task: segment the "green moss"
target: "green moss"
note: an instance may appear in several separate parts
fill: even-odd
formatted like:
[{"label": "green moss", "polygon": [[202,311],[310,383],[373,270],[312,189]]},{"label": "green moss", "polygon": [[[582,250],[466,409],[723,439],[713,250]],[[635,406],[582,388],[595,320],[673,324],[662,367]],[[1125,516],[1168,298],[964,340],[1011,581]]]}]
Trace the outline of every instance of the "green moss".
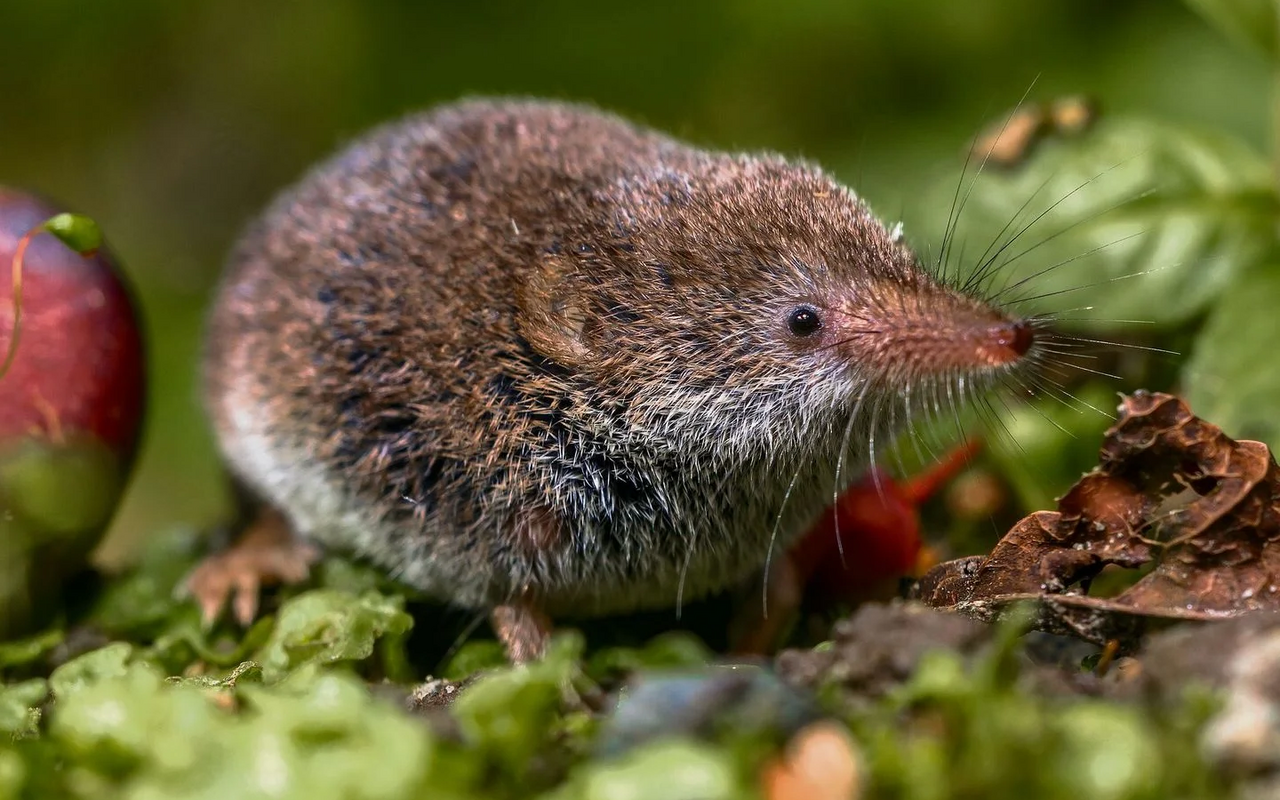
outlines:
[{"label": "green moss", "polygon": [[[190,627],[189,608],[168,590],[182,542],[157,540],[144,570],[114,584],[88,618],[115,624],[115,640],[37,676],[66,637],[60,629],[0,648],[10,676],[0,689],[0,798],[432,798],[481,799],[758,798],[759,768],[796,724],[795,715],[755,694],[722,697],[724,667],[708,668],[715,655],[690,634],[663,634],[641,648],[594,648],[572,631],[558,637],[544,662],[513,668],[499,665],[490,642],[465,645],[446,667],[457,678],[474,678],[449,711],[451,725],[434,725],[382,696],[377,684],[420,681],[432,667],[415,663],[405,641],[411,625],[402,596],[362,584],[300,591],[249,632]],[[1162,797],[1227,797],[1227,786],[1199,760],[1197,733],[1215,704],[1199,696],[1167,709],[1143,702],[1039,697],[1020,682],[1019,626],[1009,624],[987,658],[968,664],[943,650],[924,660],[911,682],[880,703],[850,711],[831,694],[820,711],[848,723],[861,750],[868,797],[913,800],[955,797],[1132,800]],[[600,692],[638,674],[652,676],[651,687],[669,679],[682,696],[657,719],[671,718],[668,734],[639,736],[628,748],[604,748],[613,701],[600,702]],[[726,723],[689,730],[676,719],[700,702]],[[164,644],[184,630],[190,646]],[[756,682],[752,691],[771,691],[769,681]],[[218,663],[201,657],[204,650],[220,654]]]},{"label": "green moss", "polygon": [[1018,640],[1008,635],[994,653],[967,669],[959,655],[941,651],[926,656],[912,680],[880,707],[848,721],[869,758],[873,797],[915,800],[956,797],[1012,798],[1105,798],[1109,800],[1168,797],[1203,798],[1231,796],[1225,781],[1208,770],[1196,751],[1197,732],[1216,704],[1191,695],[1172,707],[1129,701],[1041,696],[1021,686],[1017,669]]},{"label": "green moss", "polygon": [[[403,610],[404,598],[390,597],[372,591],[359,595],[341,591],[321,589],[305,593],[294,598],[282,608],[270,636],[257,655],[267,681],[278,680],[303,664],[366,660],[372,656],[380,639],[385,639],[386,653],[395,650],[414,622]],[[402,660],[396,654],[385,661],[398,666]]]},{"label": "green moss", "polygon": [[38,678],[0,687],[0,737],[7,735],[14,738],[36,735],[41,712],[35,707],[48,695],[48,683],[44,680]]}]

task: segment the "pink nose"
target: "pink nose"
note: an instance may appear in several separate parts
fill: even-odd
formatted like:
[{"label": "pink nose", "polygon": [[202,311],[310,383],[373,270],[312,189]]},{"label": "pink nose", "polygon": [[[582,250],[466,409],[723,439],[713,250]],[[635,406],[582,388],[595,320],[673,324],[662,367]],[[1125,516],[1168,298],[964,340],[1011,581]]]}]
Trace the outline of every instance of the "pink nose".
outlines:
[{"label": "pink nose", "polygon": [[989,329],[992,343],[1000,348],[1007,349],[1017,356],[1023,356],[1029,351],[1034,341],[1034,333],[1032,327],[1023,321],[1008,322],[993,326]]}]

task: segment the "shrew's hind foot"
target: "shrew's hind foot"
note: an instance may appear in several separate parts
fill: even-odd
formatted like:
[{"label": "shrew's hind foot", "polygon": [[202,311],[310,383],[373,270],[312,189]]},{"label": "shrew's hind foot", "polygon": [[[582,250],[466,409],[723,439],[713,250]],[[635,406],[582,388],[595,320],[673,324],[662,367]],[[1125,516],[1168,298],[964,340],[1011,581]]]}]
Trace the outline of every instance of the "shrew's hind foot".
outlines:
[{"label": "shrew's hind foot", "polygon": [[257,615],[261,589],[265,585],[298,583],[305,580],[321,555],[318,548],[296,536],[283,516],[276,510],[263,507],[230,547],[208,556],[193,570],[182,585],[184,593],[194,599],[200,610],[202,621],[208,627],[216,621],[229,601],[234,618],[243,626],[248,626]]},{"label": "shrew's hind foot", "polygon": [[496,635],[505,648],[508,658],[514,664],[521,664],[541,658],[546,652],[552,628],[550,619],[528,600],[515,600],[509,603],[495,607],[491,613],[491,622]]}]

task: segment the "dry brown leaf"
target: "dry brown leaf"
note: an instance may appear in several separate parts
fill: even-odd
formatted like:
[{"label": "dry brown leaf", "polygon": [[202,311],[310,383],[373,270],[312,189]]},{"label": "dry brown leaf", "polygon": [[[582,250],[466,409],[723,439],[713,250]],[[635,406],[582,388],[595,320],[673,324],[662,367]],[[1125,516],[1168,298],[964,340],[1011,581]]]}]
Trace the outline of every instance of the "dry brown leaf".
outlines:
[{"label": "dry brown leaf", "polygon": [[[1116,639],[1128,651],[1151,625],[1173,621],[1225,619],[1253,611],[1280,609],[1280,470],[1265,443],[1231,440],[1219,428],[1194,416],[1180,397],[1140,391],[1123,399],[1118,420],[1106,433],[1098,467],[1086,475],[1059,501],[1057,512],[1039,511],[1018,522],[987,556],[962,558],[939,565],[920,581],[915,594],[926,603],[991,622],[1020,601],[1032,601],[1039,610],[1034,626],[1054,633],[1070,633],[1100,644]],[[1088,596],[1090,582],[1107,564],[1130,568],[1152,567],[1151,571],[1115,598]]]}]

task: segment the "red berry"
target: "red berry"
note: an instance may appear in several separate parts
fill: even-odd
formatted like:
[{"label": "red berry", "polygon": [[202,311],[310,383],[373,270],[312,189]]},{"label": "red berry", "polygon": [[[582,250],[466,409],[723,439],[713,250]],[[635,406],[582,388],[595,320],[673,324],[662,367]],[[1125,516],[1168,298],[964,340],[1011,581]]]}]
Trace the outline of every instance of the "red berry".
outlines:
[{"label": "red berry", "polygon": [[[38,432],[50,437],[78,432],[92,434],[125,460],[131,458],[136,445],[144,402],[144,352],[134,304],[110,253],[104,248],[89,257],[74,252],[49,232],[33,235],[23,257],[21,284],[22,327],[16,353],[7,373],[0,378],[0,441]],[[4,267],[11,264],[21,238],[61,211],[45,200],[0,187],[0,353],[7,352],[13,335],[13,286]]]},{"label": "red berry", "polygon": [[62,213],[50,202],[0,186],[0,639],[46,622],[57,607],[58,594],[68,579],[83,568],[114,513],[134,457],[144,405],[144,352],[134,304],[109,251],[99,246],[96,224],[84,218]]}]

